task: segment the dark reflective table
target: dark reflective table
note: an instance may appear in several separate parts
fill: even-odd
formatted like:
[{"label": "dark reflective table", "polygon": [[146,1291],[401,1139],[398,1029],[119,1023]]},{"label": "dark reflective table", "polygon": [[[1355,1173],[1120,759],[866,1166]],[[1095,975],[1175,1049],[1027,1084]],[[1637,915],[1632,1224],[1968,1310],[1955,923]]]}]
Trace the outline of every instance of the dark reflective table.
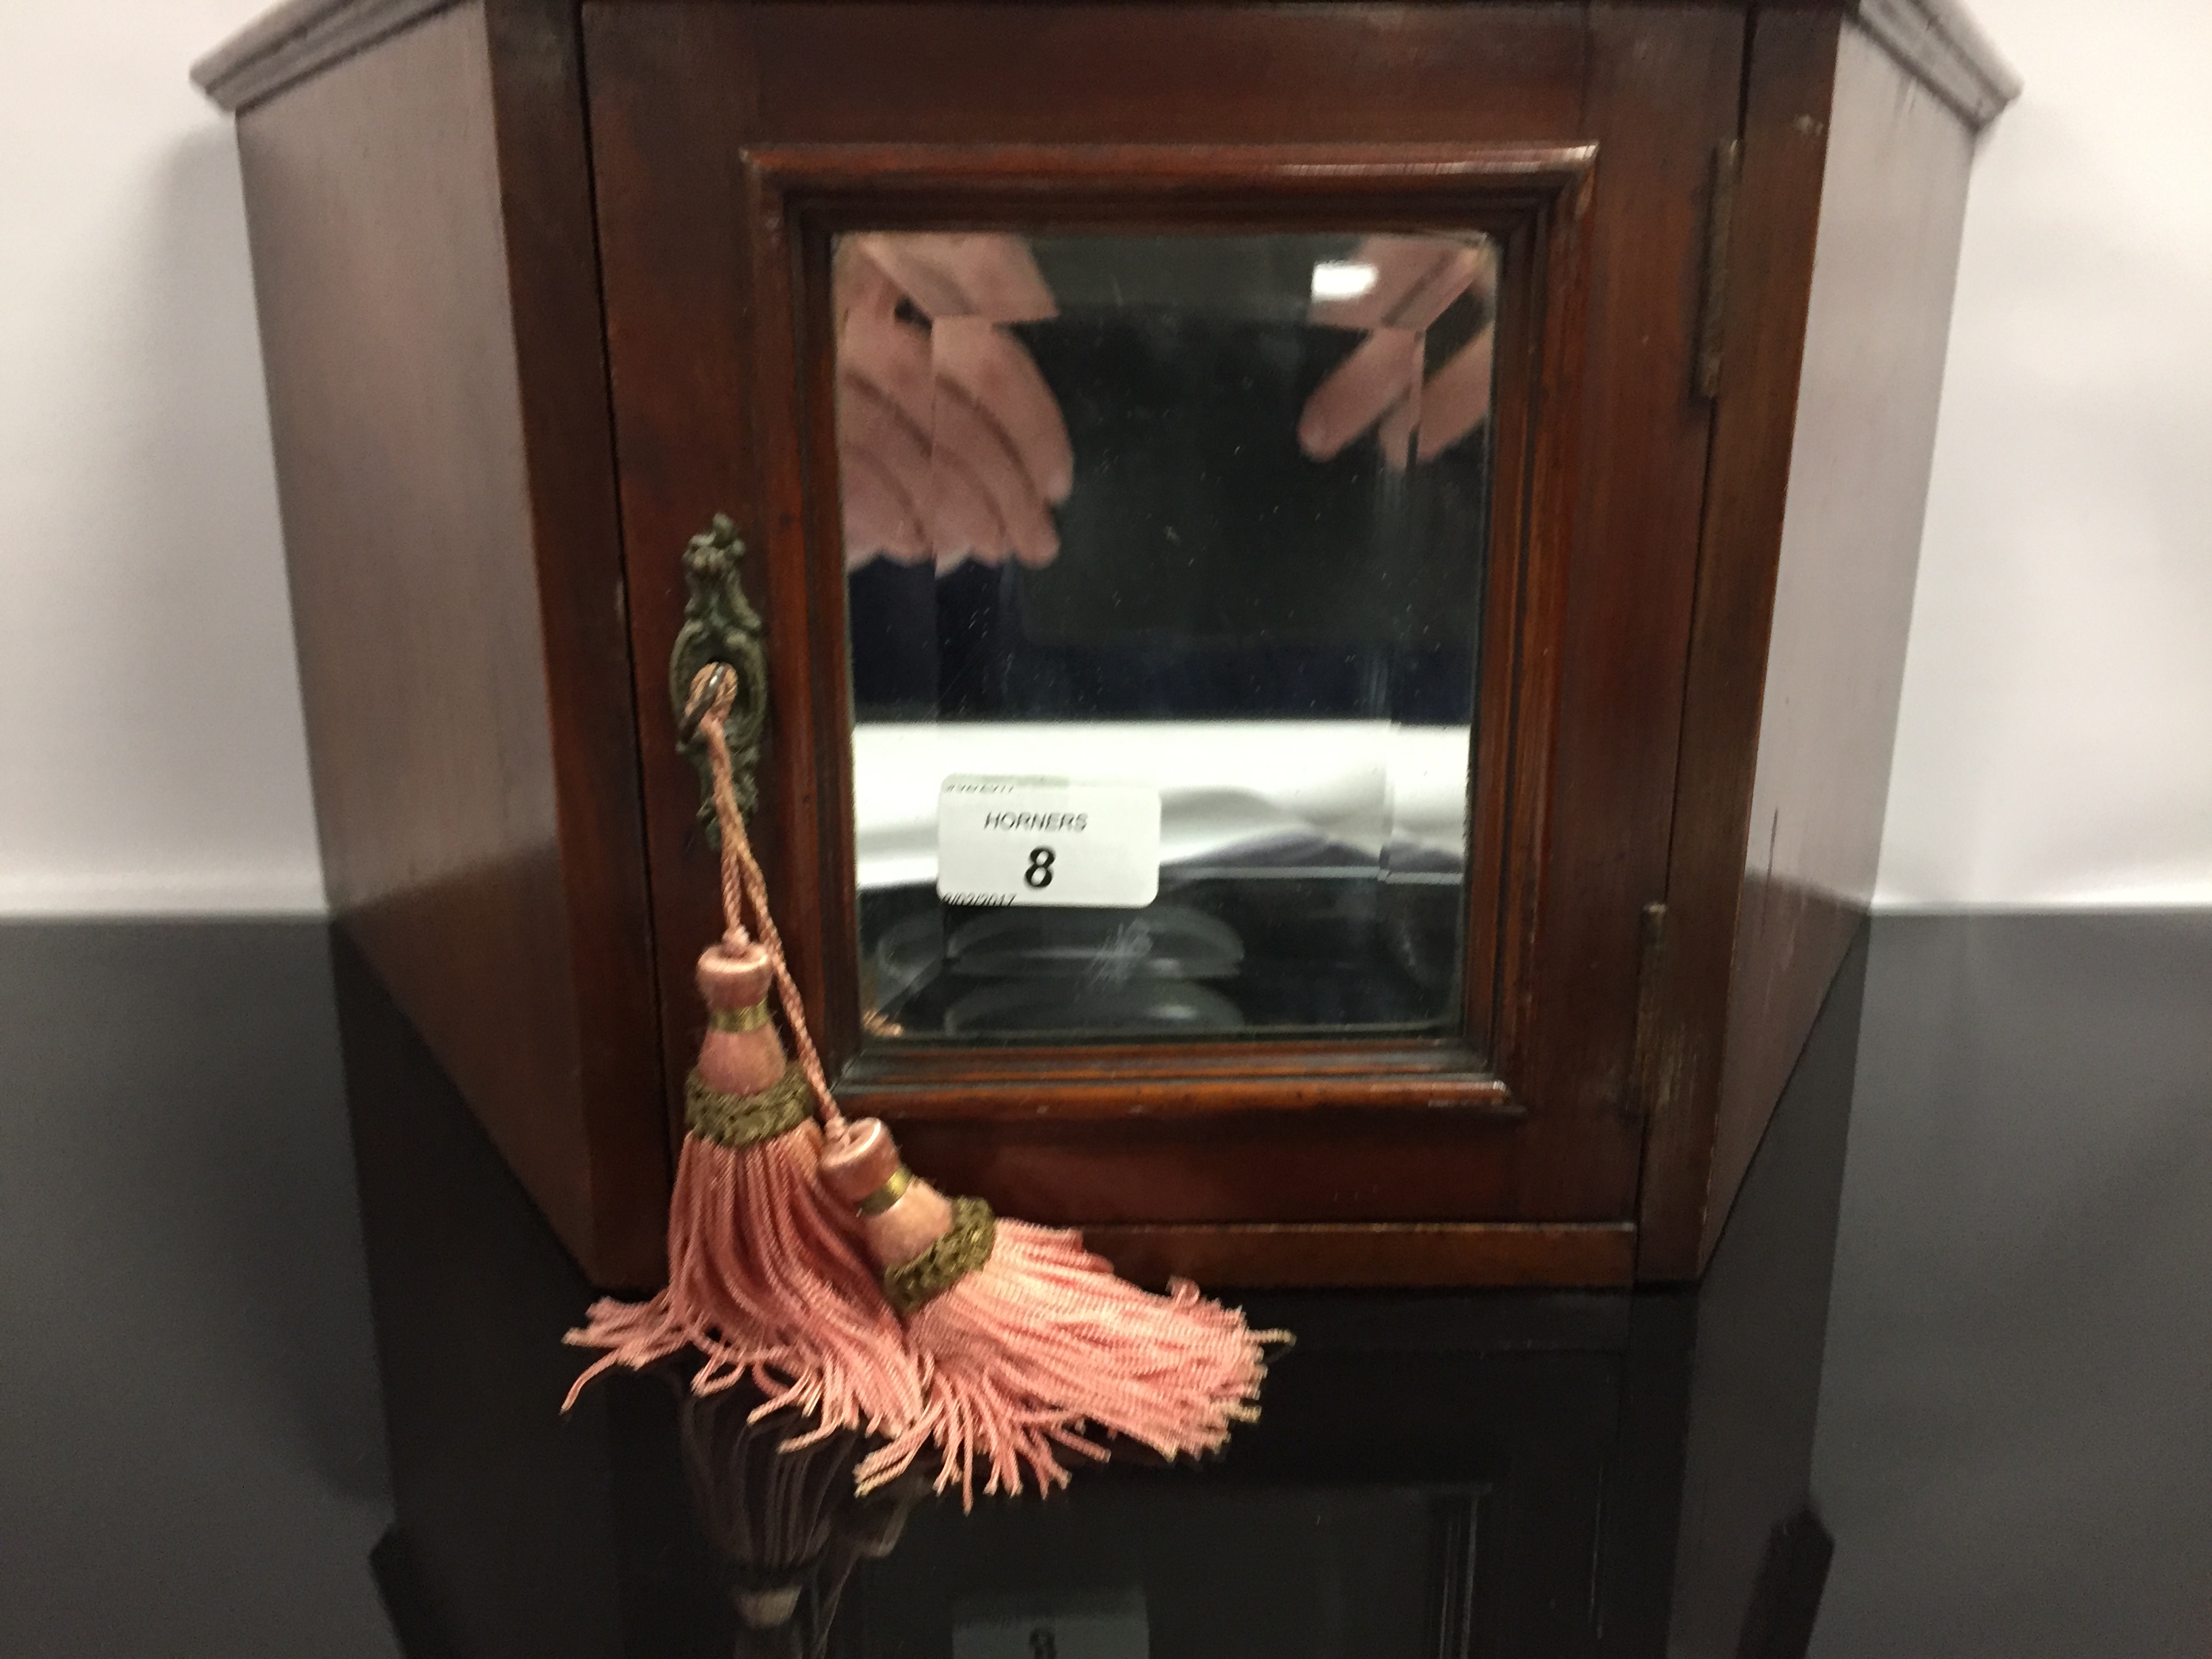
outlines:
[{"label": "dark reflective table", "polygon": [[2212,1649],[2212,1290],[2200,1265],[2212,1255],[2212,916],[2079,916],[1881,921],[1832,993],[1706,1279],[1693,1292],[1268,1297],[1247,1305],[1301,1338],[1270,1378],[1263,1419],[1206,1468],[1086,1471],[1068,1495],[960,1509],[917,1480],[855,1498],[846,1441],[790,1456],[738,1394],[695,1401],[674,1379],[618,1378],[558,1418],[576,1357],[556,1344],[587,1293],[428,1056],[349,951],[307,923],[0,928],[0,1289],[12,1350],[0,1373],[0,1653],[761,1656],[761,1659],[1425,1659],[1492,1655],[2196,1656]]}]

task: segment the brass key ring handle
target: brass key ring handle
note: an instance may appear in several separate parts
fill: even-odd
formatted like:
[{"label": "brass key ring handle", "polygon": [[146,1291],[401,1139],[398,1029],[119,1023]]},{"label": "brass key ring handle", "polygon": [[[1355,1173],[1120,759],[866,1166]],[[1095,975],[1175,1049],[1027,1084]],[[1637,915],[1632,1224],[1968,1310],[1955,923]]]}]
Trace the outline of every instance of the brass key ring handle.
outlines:
[{"label": "brass key ring handle", "polygon": [[680,750],[690,759],[701,780],[699,821],[708,845],[719,847],[720,838],[712,803],[711,777],[706,748],[697,732],[702,707],[693,708],[692,684],[702,669],[720,664],[736,676],[736,696],[724,728],[739,807],[749,817],[758,805],[756,772],[766,726],[769,692],[761,619],[744,595],[740,578],[745,548],[727,516],[717,513],[708,531],[691,538],[682,556],[688,592],[683,623],[675,639],[670,661],[670,689]]}]

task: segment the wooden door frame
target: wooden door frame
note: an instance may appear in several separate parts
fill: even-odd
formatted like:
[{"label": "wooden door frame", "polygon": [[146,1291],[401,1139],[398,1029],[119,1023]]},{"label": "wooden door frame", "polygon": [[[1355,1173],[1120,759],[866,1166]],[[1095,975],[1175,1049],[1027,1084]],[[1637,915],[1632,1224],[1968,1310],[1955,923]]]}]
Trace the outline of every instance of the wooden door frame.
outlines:
[{"label": "wooden door frame", "polygon": [[[1559,603],[1572,537],[1573,475],[1595,146],[815,145],[749,149],[741,161],[753,246],[755,410],[767,529],[764,579],[772,611],[808,621],[777,639],[781,684],[805,687],[811,743],[786,744],[769,762],[774,789],[811,795],[816,811],[786,856],[815,884],[820,922],[791,947],[825,1058],[851,1107],[905,1121],[1030,1120],[1385,1108],[1462,1110],[1516,1119],[1533,1105],[1511,1083],[1530,1032],[1530,959],[1540,924],[1543,812],[1558,690]],[[842,945],[858,937],[844,574],[830,336],[831,239],[841,234],[921,227],[1071,232],[1480,230],[1501,246],[1494,477],[1474,760],[1462,1030],[1446,1037],[1294,1036],[1208,1041],[973,1047],[863,1041],[857,959]]]}]

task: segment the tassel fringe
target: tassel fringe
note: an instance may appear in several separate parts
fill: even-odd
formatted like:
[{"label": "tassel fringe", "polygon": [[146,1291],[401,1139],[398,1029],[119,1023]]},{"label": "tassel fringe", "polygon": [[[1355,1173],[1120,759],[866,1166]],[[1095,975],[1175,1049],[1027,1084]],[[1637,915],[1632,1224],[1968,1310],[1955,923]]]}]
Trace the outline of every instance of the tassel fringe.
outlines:
[{"label": "tassel fringe", "polygon": [[855,1476],[861,1492],[897,1479],[933,1442],[941,1454],[935,1488],[958,1487],[964,1507],[973,1506],[980,1464],[983,1493],[1019,1495],[1030,1482],[1042,1491],[1069,1484],[1068,1458],[1105,1462],[1114,1437],[1138,1442],[1167,1461],[1218,1449],[1237,1422],[1255,1420],[1267,1344],[1288,1341],[1286,1332],[1251,1333],[1239,1313],[1202,1297],[1190,1283],[1176,1280],[1163,1297],[1121,1280],[1104,1261],[1085,1249],[1079,1233],[1000,1218],[990,1260],[909,1316],[907,1335],[921,1364],[928,1401],[920,1419],[859,1465]]},{"label": "tassel fringe", "polygon": [[611,1367],[643,1368],[691,1346],[705,1358],[690,1386],[704,1396],[749,1378],[765,1400],[750,1415],[757,1419],[787,1409],[814,1415],[817,1425],[799,1445],[849,1429],[894,1433],[923,1411],[919,1375],[860,1244],[851,1216],[822,1187],[815,1173],[820,1136],[811,1122],[783,1135],[734,1150],[690,1135],[684,1142],[672,1201],[670,1285],[649,1301],[634,1305],[604,1297],[590,1309],[587,1325],[566,1337],[569,1345],[604,1351],[570,1389],[564,1411],[599,1373]]}]

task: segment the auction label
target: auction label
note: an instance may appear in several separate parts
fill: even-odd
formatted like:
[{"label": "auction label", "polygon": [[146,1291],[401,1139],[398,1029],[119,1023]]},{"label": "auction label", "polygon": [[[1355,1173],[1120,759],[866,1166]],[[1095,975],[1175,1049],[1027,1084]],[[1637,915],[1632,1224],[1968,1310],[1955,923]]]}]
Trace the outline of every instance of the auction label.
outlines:
[{"label": "auction label", "polygon": [[939,800],[938,894],[946,903],[1142,908],[1158,896],[1162,813],[1158,790],[1149,785],[1046,777],[956,775],[943,780]]}]

